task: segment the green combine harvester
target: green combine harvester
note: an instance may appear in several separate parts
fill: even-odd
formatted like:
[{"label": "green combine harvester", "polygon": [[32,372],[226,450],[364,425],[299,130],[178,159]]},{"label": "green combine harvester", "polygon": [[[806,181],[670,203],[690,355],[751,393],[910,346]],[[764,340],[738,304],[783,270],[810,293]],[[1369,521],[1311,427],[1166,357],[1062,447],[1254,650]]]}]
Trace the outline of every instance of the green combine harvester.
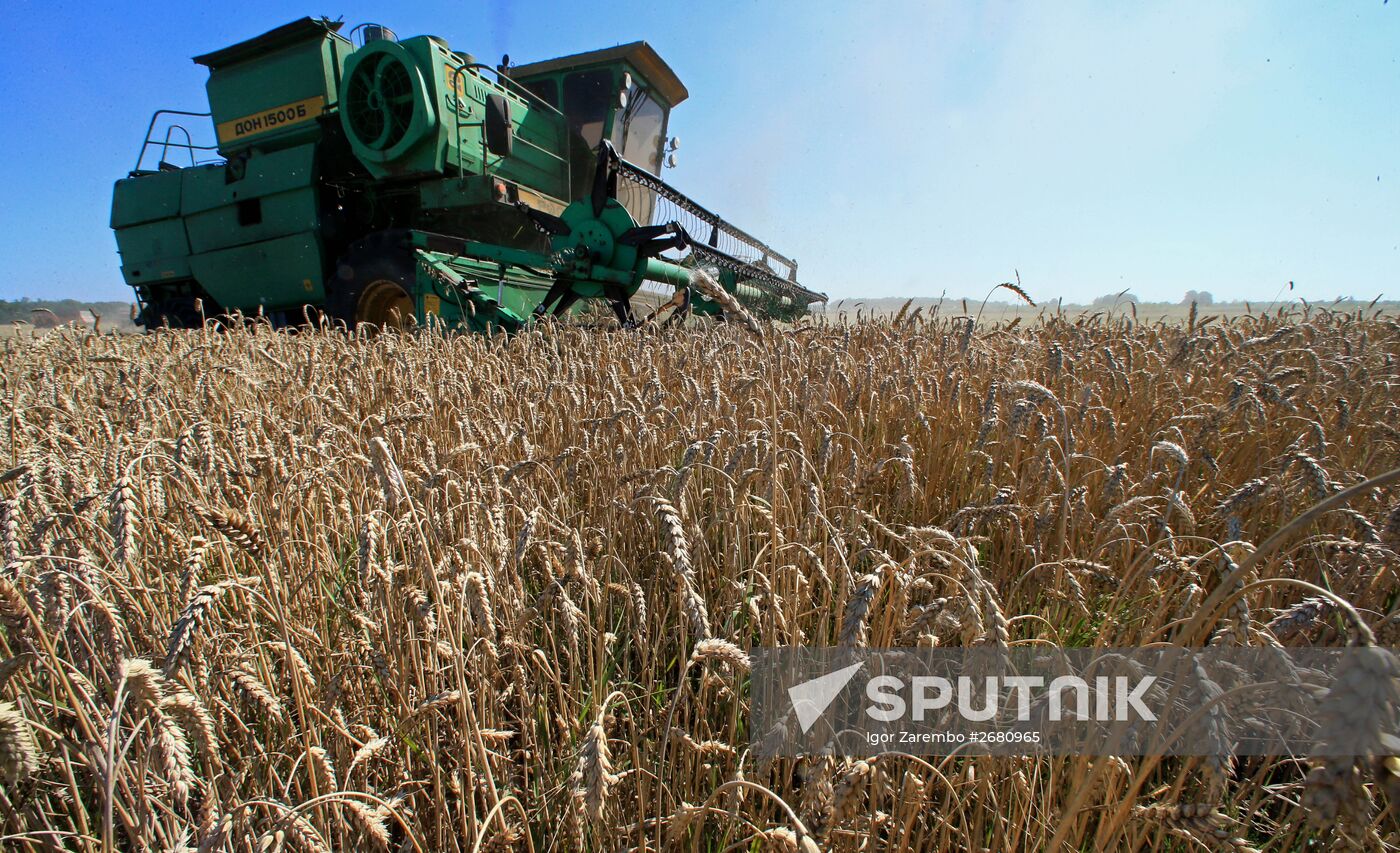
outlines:
[{"label": "green combine harvester", "polygon": [[[125,279],[136,291],[143,326],[199,327],[205,319],[236,311],[286,326],[325,316],[350,326],[441,322],[480,331],[516,329],[533,317],[564,314],[592,300],[606,301],[624,327],[636,323],[630,300],[646,281],[671,294],[669,319],[692,313],[724,319],[719,302],[691,288],[698,267],[759,314],[792,318],[826,297],[798,285],[796,263],[702,207],[658,177],[679,143],[665,138],[670,110],[689,96],[685,87],[649,44],[639,42],[526,65],[489,67],[431,35],[400,40],[383,25],[362,25],[344,37],[340,22],[305,18],[194,60],[208,68],[209,114],[160,109],[153,115],[134,170],[115,185],[112,218]],[[211,117],[217,144],[198,146],[180,120]]]}]

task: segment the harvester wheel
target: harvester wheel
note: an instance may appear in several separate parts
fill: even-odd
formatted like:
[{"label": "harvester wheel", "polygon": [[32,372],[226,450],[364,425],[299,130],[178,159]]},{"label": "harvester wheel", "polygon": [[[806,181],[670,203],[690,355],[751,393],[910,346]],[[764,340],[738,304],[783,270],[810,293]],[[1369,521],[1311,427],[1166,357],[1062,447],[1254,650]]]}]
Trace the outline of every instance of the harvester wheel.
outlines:
[{"label": "harvester wheel", "polygon": [[415,319],[414,301],[411,295],[415,285],[415,270],[410,254],[388,241],[371,237],[356,244],[338,266],[336,275],[328,289],[326,312],[352,330],[363,323],[380,328],[392,327],[403,328],[412,325]]}]

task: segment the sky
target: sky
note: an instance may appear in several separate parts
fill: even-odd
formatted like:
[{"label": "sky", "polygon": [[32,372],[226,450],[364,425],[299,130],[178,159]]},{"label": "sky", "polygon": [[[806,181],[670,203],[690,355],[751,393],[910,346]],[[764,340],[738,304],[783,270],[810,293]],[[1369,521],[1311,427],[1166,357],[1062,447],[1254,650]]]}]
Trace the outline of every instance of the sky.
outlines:
[{"label": "sky", "polygon": [[112,183],[132,167],[151,112],[162,106],[204,111],[206,70],[189,59],[307,14],[384,23],[403,37],[432,33],[490,62],[507,52],[516,64],[645,38],[671,64],[692,94],[672,115],[671,132],[680,136],[679,165],[664,176],[683,191],[798,261],[801,283],[835,298],[977,296],[1018,274],[1033,298],[1079,302],[1128,289],[1145,301],[1179,301],[1186,290],[1209,290],[1218,300],[1400,296],[1400,3],[1355,2],[987,3],[779,0],[759,2],[350,2],[314,8],[251,0],[234,5],[158,2],[131,5],[10,1],[0,65],[0,89],[8,103],[0,129],[0,298],[128,299],[108,221]]}]

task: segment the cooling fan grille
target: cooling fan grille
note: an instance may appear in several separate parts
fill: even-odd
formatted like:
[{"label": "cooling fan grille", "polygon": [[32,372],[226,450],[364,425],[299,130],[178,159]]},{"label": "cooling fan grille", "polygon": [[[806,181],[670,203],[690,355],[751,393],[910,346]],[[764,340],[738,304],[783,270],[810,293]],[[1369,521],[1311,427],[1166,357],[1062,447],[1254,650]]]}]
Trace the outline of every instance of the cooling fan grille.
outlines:
[{"label": "cooling fan grille", "polygon": [[408,132],[414,113],[412,77],[399,59],[386,53],[379,53],[358,64],[352,74],[346,90],[346,106],[351,130],[362,144],[371,149],[382,151],[391,148],[402,140]]}]

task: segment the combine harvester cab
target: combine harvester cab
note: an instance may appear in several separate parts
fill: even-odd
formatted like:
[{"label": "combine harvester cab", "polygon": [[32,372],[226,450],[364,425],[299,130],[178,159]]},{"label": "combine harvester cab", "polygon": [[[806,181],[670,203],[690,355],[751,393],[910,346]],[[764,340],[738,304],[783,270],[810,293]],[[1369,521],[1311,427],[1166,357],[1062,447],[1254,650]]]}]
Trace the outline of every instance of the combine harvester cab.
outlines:
[{"label": "combine harvester cab", "polygon": [[[287,325],[322,312],[347,325],[443,322],[478,330],[515,329],[533,316],[567,313],[582,300],[605,300],[623,324],[632,324],[631,299],[646,280],[672,288],[675,313],[723,314],[717,302],[691,297],[692,268],[702,266],[758,313],[792,317],[823,297],[798,285],[794,262],[695,203],[659,177],[675,141],[665,142],[670,110],[688,97],[684,85],[644,41],[517,67],[487,67],[432,35],[399,40],[384,26],[364,25],[345,37],[338,22],[306,18],[194,60],[209,68],[209,114],[162,110],[153,116],[134,171],[115,185],[112,217],[125,279],[137,292],[144,326],[198,326],[204,318],[235,310]],[[217,144],[200,147],[175,119],[206,116],[212,120]]]}]

